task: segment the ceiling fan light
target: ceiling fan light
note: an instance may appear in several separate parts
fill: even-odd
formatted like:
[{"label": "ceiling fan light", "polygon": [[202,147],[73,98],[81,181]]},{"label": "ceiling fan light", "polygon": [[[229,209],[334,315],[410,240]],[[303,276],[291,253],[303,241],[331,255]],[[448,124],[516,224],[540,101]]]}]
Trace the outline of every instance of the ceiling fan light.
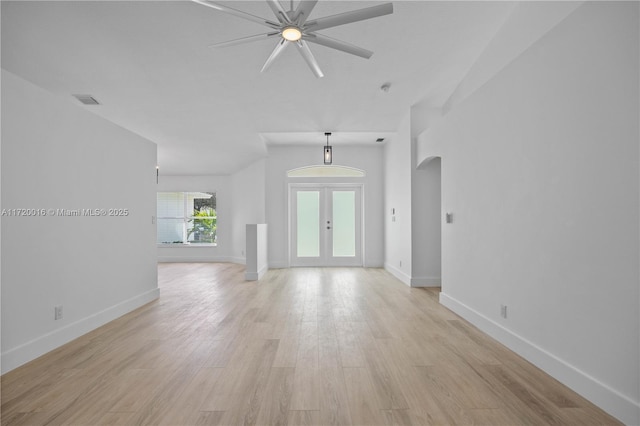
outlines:
[{"label": "ceiling fan light", "polygon": [[297,41],[301,39],[302,37],[302,33],[299,28],[295,27],[287,27],[283,29],[281,34],[283,38],[289,41]]}]

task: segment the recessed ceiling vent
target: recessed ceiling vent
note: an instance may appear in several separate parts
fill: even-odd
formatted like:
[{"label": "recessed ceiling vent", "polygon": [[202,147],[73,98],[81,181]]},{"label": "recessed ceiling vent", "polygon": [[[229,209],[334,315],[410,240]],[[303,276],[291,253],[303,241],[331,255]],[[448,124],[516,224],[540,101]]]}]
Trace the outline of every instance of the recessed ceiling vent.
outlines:
[{"label": "recessed ceiling vent", "polygon": [[87,105],[100,105],[100,104],[95,98],[90,95],[80,94],[74,94],[73,96],[81,102],[82,104]]}]

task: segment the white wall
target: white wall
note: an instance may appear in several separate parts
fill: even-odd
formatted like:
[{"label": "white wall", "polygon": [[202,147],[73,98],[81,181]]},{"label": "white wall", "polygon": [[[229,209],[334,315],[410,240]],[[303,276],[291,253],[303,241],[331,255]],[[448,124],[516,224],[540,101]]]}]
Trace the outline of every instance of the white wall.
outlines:
[{"label": "white wall", "polygon": [[511,3],[512,10],[504,24],[486,47],[480,56],[445,104],[443,110],[448,111],[486,83],[493,76],[534,43],[543,35],[564,19],[583,3],[583,1],[515,1]]},{"label": "white wall", "polygon": [[[32,208],[45,209],[128,209],[128,216],[70,217],[53,216],[23,217],[4,216],[2,222],[2,373],[6,372],[158,297],[155,240],[155,225],[151,222],[155,212],[155,179],[156,145],[96,116],[69,100],[57,97],[3,70],[2,81],[2,209]],[[63,319],[54,322],[55,305],[63,305]]]},{"label": "white wall", "polygon": [[[289,182],[304,182],[301,178],[287,179],[286,171],[300,167],[319,164],[322,159],[322,145],[311,147],[289,146],[269,146],[266,168],[266,217],[268,225],[269,267],[285,267],[289,266],[288,247],[288,201],[287,186]],[[366,178],[334,179],[319,179],[318,182],[335,182],[344,181],[364,183],[365,234],[364,249],[364,267],[382,267],[384,254],[383,215],[383,149],[379,146],[333,146],[334,164],[362,169],[366,172]]]},{"label": "white wall", "polygon": [[[587,2],[530,47],[464,101],[456,106],[440,123],[421,136],[419,150],[422,156],[442,155],[442,209],[454,212],[454,224],[443,226],[443,303],[629,425],[640,423],[639,280],[639,184],[638,3],[605,3]],[[500,318],[500,304],[508,305],[508,319]]]},{"label": "white wall", "polygon": [[[384,260],[384,268],[406,284],[411,286],[412,268],[412,219],[411,210],[412,202],[411,182],[412,178],[411,137],[411,124],[409,108],[406,115],[398,128],[396,137],[385,144],[384,157],[384,233],[385,237]],[[395,209],[395,215],[392,214],[392,209]]]},{"label": "white wall", "polygon": [[232,194],[231,219],[232,245],[230,253],[231,259],[236,263],[245,263],[246,257],[246,224],[252,224],[265,223],[266,218],[265,211],[265,182],[266,160],[262,159],[235,173],[231,177],[231,190]]},{"label": "white wall", "polygon": [[216,192],[217,230],[217,246],[206,246],[184,245],[166,247],[161,245],[157,245],[158,261],[163,262],[224,262],[231,261],[230,254],[233,246],[232,233],[232,199],[231,178],[227,176],[218,176],[214,175],[204,176],[163,176],[160,168],[160,174],[156,188],[156,192],[187,191]]}]

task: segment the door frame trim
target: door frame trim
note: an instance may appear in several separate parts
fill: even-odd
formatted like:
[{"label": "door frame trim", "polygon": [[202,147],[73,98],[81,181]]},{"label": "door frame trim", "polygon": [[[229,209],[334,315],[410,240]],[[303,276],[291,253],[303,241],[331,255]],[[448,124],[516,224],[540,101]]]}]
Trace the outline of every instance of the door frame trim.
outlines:
[{"label": "door frame trim", "polygon": [[291,182],[287,184],[287,249],[288,253],[287,260],[288,268],[300,266],[293,266],[293,253],[292,206],[293,200],[292,191],[297,188],[333,188],[337,189],[344,188],[358,188],[360,193],[360,256],[355,267],[360,267],[364,266],[365,252],[365,198],[364,194],[365,184],[360,182],[355,182],[351,183],[345,182],[336,183],[324,182]]}]

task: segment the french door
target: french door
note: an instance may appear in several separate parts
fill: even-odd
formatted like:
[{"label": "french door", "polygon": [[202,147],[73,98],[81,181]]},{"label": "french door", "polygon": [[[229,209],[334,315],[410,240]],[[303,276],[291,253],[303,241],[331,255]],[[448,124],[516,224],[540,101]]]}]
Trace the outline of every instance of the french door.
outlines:
[{"label": "french door", "polygon": [[292,185],[290,189],[290,248],[292,266],[362,266],[362,191],[361,186],[348,185],[324,185],[320,186]]}]

